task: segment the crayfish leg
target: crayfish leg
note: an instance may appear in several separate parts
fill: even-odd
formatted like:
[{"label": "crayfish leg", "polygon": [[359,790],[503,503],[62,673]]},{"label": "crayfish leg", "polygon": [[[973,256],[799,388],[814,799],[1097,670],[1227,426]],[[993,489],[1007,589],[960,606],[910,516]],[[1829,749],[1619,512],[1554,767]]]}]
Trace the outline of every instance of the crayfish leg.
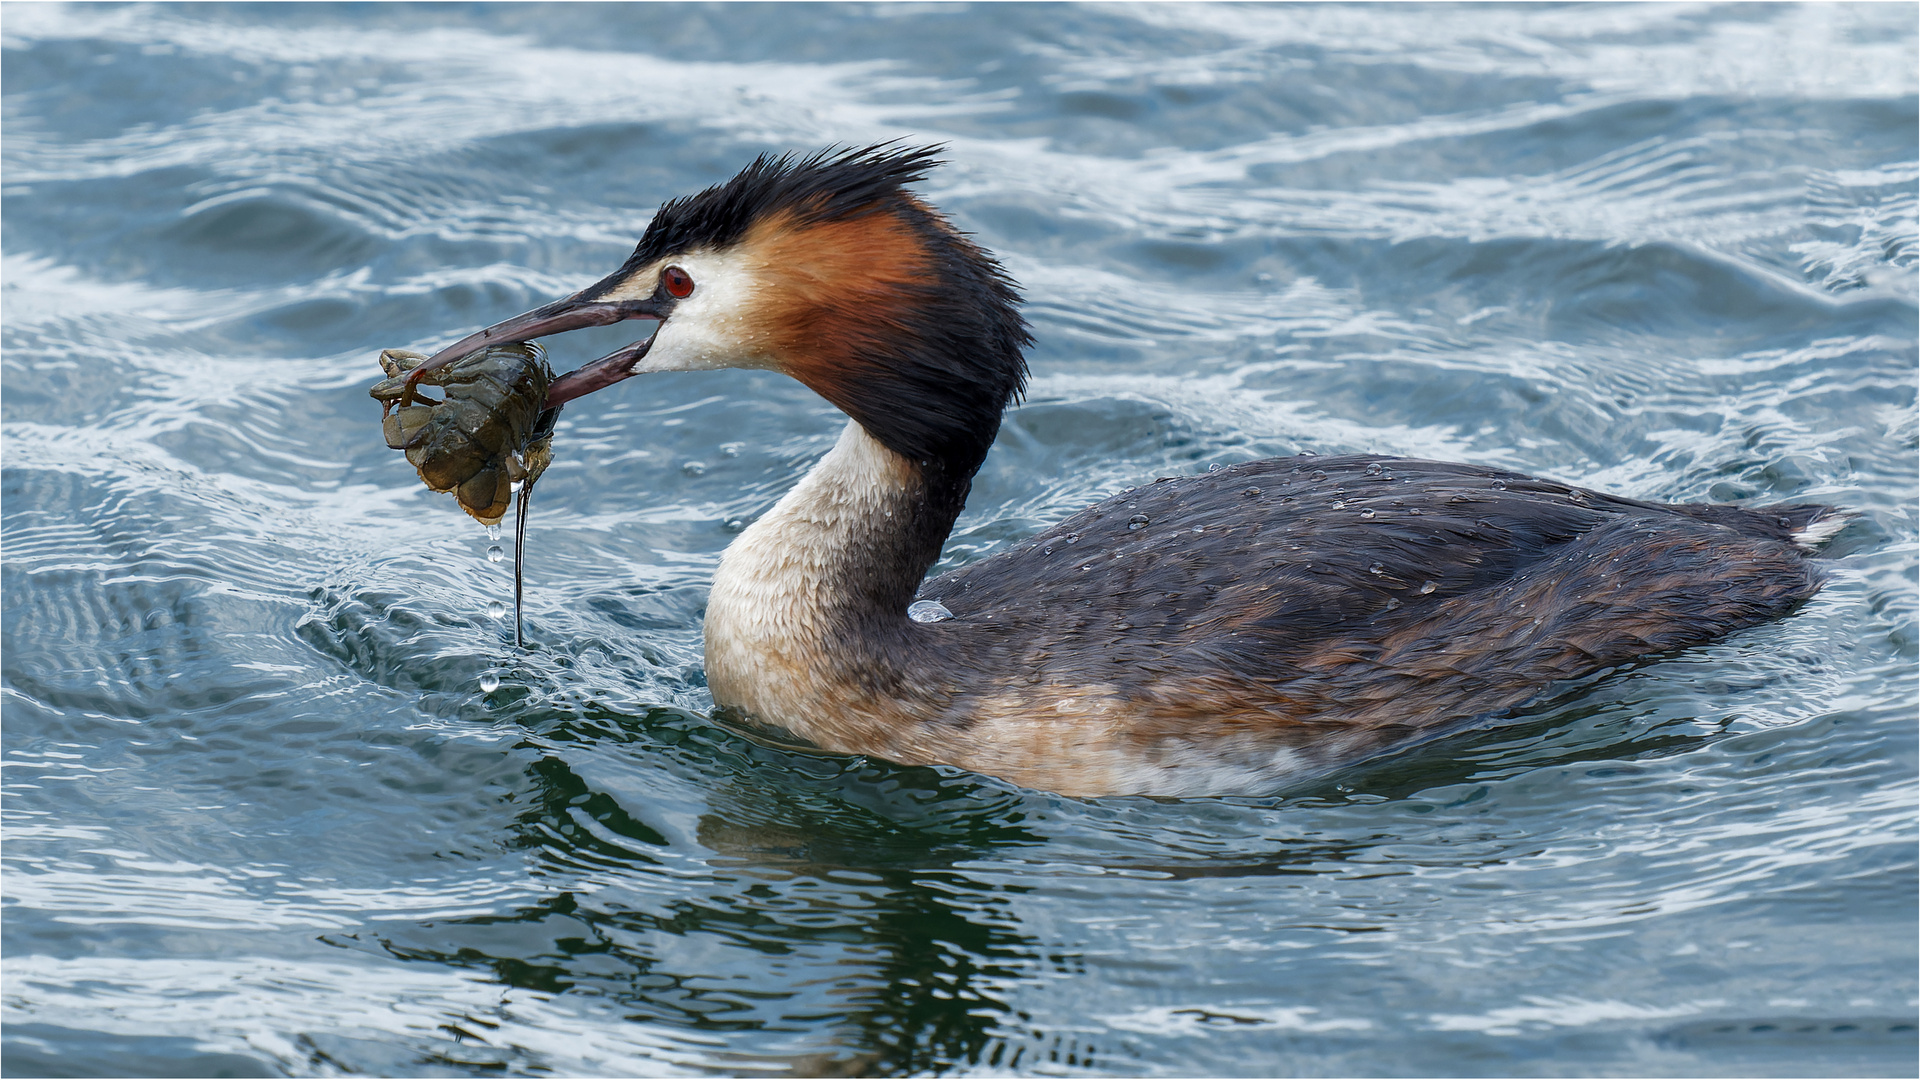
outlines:
[{"label": "crayfish leg", "polygon": [[401,349],[385,349],[380,353],[379,361],[383,370],[388,377],[397,377],[411,371],[427,358],[427,354]]}]

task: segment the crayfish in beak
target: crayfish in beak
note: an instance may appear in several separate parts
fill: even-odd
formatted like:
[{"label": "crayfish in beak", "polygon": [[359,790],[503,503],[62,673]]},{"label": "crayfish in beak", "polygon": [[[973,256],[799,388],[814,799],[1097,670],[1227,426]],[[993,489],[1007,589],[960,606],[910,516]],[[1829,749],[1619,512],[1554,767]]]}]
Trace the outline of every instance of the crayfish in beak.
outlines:
[{"label": "crayfish in beak", "polygon": [[[481,523],[494,527],[502,520],[518,485],[515,558],[516,642],[523,644],[521,621],[526,515],[532,486],[551,460],[551,440],[560,407],[547,408],[546,401],[553,375],[540,346],[526,341],[489,346],[436,370],[412,385],[407,376],[427,357],[405,350],[383,350],[379,362],[388,377],[369,391],[383,405],[383,434],[388,447],[403,451],[429,490],[454,493],[462,509]],[[420,386],[434,386],[444,393],[438,401],[419,393]]]}]

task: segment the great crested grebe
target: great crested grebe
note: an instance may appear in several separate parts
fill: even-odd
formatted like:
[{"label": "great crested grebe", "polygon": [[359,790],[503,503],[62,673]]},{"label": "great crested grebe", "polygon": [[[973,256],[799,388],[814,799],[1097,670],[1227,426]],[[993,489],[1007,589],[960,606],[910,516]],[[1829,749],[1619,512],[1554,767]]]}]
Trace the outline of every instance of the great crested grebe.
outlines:
[{"label": "great crested grebe", "polygon": [[1006,552],[926,581],[1009,405],[1025,385],[1028,336],[1015,287],[995,259],[904,187],[937,163],[934,150],[882,146],[795,158],[762,156],[729,182],[663,205],[623,266],[579,293],[469,335],[416,368],[415,378],[484,346],[632,319],[657,321],[655,333],[555,381],[548,400],[556,405],[640,373],[746,367],[786,372],[850,415],[835,448],[726,549],[715,575],[705,622],[705,667],[714,702],[832,749],[911,763],[954,765],[1067,795],[1258,793],[1527,702],[1549,684],[1720,636],[1788,613],[1822,584],[1804,556],[1843,526],[1847,515],[1823,504],[1761,507],[1650,504],[1484,467],[1374,456],[1279,458],[1145,484],[1090,508]]}]

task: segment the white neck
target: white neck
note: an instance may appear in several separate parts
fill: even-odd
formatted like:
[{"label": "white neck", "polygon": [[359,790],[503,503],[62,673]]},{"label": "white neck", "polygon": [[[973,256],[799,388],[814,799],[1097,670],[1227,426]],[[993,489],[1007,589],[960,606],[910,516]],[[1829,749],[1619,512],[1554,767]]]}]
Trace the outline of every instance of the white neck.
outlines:
[{"label": "white neck", "polygon": [[802,480],[726,549],[716,572],[706,615],[705,648],[708,684],[717,704],[735,707],[810,738],[814,716],[831,715],[846,691],[833,677],[862,645],[857,630],[871,626],[873,618],[905,620],[905,612],[858,611],[864,578],[898,551],[920,493],[920,478],[913,465],[875,440],[856,422],[849,422],[835,446]]}]

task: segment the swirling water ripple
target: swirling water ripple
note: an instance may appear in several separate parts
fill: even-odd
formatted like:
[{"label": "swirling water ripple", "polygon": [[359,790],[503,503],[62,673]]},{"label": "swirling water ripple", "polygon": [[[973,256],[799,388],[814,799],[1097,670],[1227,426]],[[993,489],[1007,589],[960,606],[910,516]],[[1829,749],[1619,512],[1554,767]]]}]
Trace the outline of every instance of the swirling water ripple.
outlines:
[{"label": "swirling water ripple", "polygon": [[[1854,1074],[1910,1072],[1915,1051],[1916,355],[1916,36],[1910,10],[1894,6],[1600,7],[15,7],[4,9],[4,281],[4,1068],[10,1075],[331,1073]],[[429,346],[592,281],[620,261],[658,202],[727,177],[756,153],[899,138],[947,143],[951,160],[924,189],[1023,281],[1038,339],[1030,397],[1009,415],[947,556],[974,560],[1141,479],[1278,453],[1377,451],[1494,463],[1650,499],[1828,500],[1863,512],[1834,550],[1830,587],[1791,619],[1561,691],[1520,717],[1266,799],[1068,801],[962,773],[798,753],[712,726],[698,657],[705,584],[721,548],[832,443],[838,420],[806,390],[766,373],[657,376],[570,408],[533,522],[528,653],[485,610],[511,588],[480,534],[378,442],[368,386],[378,348]],[[560,340],[559,363],[622,343],[607,329]]]}]

